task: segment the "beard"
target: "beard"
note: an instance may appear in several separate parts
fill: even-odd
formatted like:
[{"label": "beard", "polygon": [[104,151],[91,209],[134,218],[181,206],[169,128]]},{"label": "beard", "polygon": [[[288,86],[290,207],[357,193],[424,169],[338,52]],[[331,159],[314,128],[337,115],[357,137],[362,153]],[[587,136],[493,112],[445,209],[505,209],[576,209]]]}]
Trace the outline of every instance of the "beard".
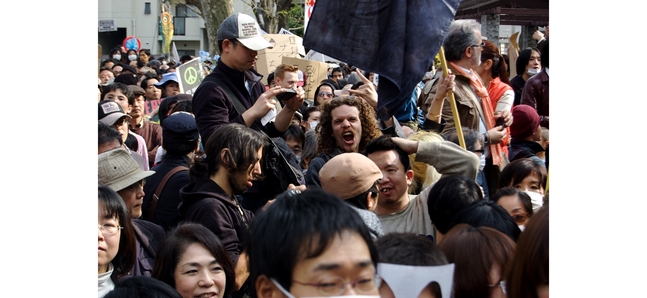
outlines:
[{"label": "beard", "polygon": [[247,175],[243,173],[236,173],[228,176],[228,182],[233,193],[234,194],[240,194],[244,193],[247,189],[248,188],[247,183],[247,178],[246,180]]}]

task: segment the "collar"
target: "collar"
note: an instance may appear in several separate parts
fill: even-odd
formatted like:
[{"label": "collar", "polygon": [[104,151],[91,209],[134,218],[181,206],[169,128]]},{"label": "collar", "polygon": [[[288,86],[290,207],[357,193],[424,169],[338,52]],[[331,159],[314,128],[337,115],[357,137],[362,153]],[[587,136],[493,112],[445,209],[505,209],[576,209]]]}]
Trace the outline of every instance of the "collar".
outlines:
[{"label": "collar", "polygon": [[546,150],[538,143],[534,141],[530,141],[522,139],[512,138],[510,144],[513,145],[523,146],[526,147],[536,153],[541,152]]},{"label": "collar", "polygon": [[261,75],[252,68],[243,72],[238,71],[228,66],[223,62],[220,57],[217,62],[217,66],[216,69],[226,76],[228,76],[232,78],[234,82],[238,82],[242,81],[243,82],[246,80],[255,83],[261,80],[264,77]]},{"label": "collar", "polygon": [[142,128],[144,126],[145,118],[146,117],[141,117],[141,118],[140,122],[133,127],[133,129]]}]

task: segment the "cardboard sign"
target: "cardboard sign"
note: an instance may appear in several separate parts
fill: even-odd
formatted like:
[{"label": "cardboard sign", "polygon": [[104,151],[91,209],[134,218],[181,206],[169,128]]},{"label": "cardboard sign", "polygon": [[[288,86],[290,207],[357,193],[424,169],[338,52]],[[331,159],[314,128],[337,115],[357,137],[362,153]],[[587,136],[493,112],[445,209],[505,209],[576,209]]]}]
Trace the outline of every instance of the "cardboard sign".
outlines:
[{"label": "cardboard sign", "polygon": [[325,63],[316,61],[297,58],[287,57],[283,56],[282,59],[282,63],[298,66],[299,70],[303,72],[305,76],[305,83],[303,87],[306,94],[306,99],[311,100],[315,100],[315,91],[321,81],[327,78],[327,69],[328,65]]},{"label": "cardboard sign", "polygon": [[265,49],[258,52],[258,59],[256,62],[256,70],[266,78],[269,74],[274,71],[277,66],[282,63],[282,57],[293,57],[297,58],[305,55],[305,50],[302,45],[302,38],[296,35],[282,34],[267,34],[262,36],[273,45],[273,49]]},{"label": "cardboard sign", "polygon": [[204,78],[202,71],[202,67],[200,62],[199,57],[191,60],[181,65],[177,68],[177,74],[180,81],[180,93],[187,94],[193,94]]}]

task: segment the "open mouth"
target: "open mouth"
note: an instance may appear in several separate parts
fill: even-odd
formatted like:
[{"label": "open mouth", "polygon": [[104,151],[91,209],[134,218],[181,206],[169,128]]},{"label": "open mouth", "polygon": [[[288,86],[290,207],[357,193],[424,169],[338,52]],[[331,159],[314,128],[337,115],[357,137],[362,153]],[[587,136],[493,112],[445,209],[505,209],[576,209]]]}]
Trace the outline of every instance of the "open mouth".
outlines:
[{"label": "open mouth", "polygon": [[391,187],[383,187],[385,188],[380,188],[380,193],[381,195],[385,195],[387,196],[391,194],[392,194],[394,189]]},{"label": "open mouth", "polygon": [[348,132],[344,133],[342,137],[343,137],[344,141],[347,143],[352,143],[354,140],[354,136],[351,132]]}]

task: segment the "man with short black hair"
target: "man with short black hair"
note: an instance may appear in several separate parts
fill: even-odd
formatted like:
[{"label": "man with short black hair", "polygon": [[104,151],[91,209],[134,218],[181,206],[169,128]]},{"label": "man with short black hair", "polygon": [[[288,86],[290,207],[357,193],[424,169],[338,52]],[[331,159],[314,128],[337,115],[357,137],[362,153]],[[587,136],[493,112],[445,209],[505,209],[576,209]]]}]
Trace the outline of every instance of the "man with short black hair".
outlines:
[{"label": "man with short black hair", "polygon": [[147,154],[148,154],[149,167],[152,167],[155,159],[155,156],[159,146],[162,142],[162,128],[157,124],[151,123],[149,119],[145,117],[144,113],[145,107],[145,101],[144,97],[145,93],[144,89],[135,85],[129,85],[128,87],[133,94],[133,102],[131,110],[129,114],[131,117],[129,124],[130,130],[143,138],[148,150]]},{"label": "man with short black hair", "polygon": [[364,151],[365,155],[377,165],[382,172],[383,177],[378,184],[379,198],[375,212],[382,223],[385,233],[396,232],[415,233],[435,237],[432,222],[427,214],[427,199],[430,187],[421,191],[418,195],[408,195],[408,189],[412,182],[414,174],[411,165],[409,154],[416,154],[416,161],[424,162],[434,167],[439,174],[446,175],[462,175],[474,180],[478,171],[479,161],[478,157],[474,154],[449,141],[429,142],[423,142],[388,136],[381,136],[369,143]]},{"label": "man with short black hair", "polygon": [[378,293],[377,285],[379,278],[376,274],[378,255],[369,230],[360,217],[352,208],[335,196],[320,190],[313,189],[299,193],[291,192],[280,195],[275,202],[257,216],[252,224],[250,242],[248,247],[249,255],[250,285],[255,286],[255,296],[260,298],[275,297],[314,297],[351,295],[358,294],[367,297],[377,297]]}]

